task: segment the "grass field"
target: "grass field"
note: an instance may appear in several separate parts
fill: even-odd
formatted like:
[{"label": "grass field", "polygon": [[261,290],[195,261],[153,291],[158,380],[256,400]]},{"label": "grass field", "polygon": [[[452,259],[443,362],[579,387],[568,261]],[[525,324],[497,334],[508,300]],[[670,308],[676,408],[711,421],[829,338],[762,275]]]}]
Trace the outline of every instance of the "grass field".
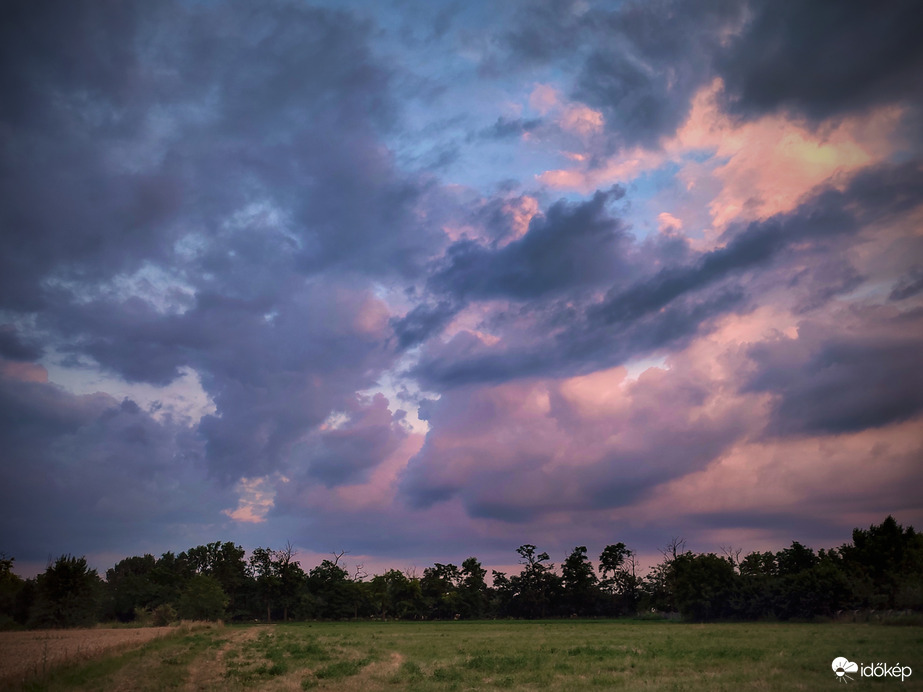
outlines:
[{"label": "grass field", "polygon": [[908,679],[869,679],[853,673],[853,689],[923,689],[923,628],[854,624],[686,624],[661,621],[530,621],[391,623],[308,623],[266,626],[227,626],[181,632],[105,658],[52,669],[23,682],[7,683],[7,688],[33,690],[460,690],[505,689],[559,690],[598,689],[693,690],[837,690],[837,679],[829,664],[840,655],[856,662],[910,666],[915,673]]}]

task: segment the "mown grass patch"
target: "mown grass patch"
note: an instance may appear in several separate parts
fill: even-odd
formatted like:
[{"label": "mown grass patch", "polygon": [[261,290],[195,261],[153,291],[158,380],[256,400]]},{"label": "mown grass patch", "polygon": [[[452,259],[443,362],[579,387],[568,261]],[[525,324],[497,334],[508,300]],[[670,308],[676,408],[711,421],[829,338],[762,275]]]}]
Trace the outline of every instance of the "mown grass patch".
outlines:
[{"label": "mown grass patch", "polygon": [[[203,634],[153,643],[136,653],[157,670],[144,675],[161,686],[137,689],[169,689],[186,680],[203,660],[220,669],[211,678],[195,677],[199,689],[246,690],[314,689],[319,690],[431,690],[518,689],[571,691],[576,688],[670,690],[815,690],[837,683],[829,663],[839,655],[858,661],[885,661],[912,666],[917,674],[902,684],[902,689],[923,689],[923,628],[830,623],[824,624],[758,623],[692,625],[679,623],[636,621],[497,621],[404,623],[358,622],[286,624],[254,627],[228,627],[222,636]],[[112,689],[98,669],[73,689]],[[129,658],[115,656],[106,666],[129,666]],[[883,687],[883,681],[863,681]]]}]

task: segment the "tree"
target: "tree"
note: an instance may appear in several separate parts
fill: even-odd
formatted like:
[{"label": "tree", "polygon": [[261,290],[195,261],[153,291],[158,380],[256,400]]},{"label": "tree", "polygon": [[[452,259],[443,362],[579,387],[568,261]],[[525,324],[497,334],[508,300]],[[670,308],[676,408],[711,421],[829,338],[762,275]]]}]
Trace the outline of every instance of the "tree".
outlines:
[{"label": "tree", "polygon": [[279,551],[260,547],[254,549],[249,561],[250,573],[256,581],[259,594],[266,608],[267,622],[271,622],[273,605],[281,609],[283,620],[288,620],[290,609],[297,603],[306,582],[306,576],[298,562],[294,560],[294,550],[289,542],[285,548]]},{"label": "tree", "polygon": [[588,558],[586,546],[577,546],[562,563],[562,582],[565,606],[566,610],[572,614],[587,615],[595,612],[599,602],[598,579]]},{"label": "tree", "polygon": [[369,585],[371,597],[378,614],[383,620],[390,617],[400,619],[415,618],[421,616],[424,611],[424,605],[420,583],[418,579],[408,577],[398,570],[392,569],[381,575],[374,576]]},{"label": "tree", "polygon": [[359,603],[361,599],[360,585],[349,576],[348,572],[334,561],[326,559],[308,573],[306,581],[307,588],[312,600],[312,605],[315,616],[324,619],[339,619],[358,616]]},{"label": "tree", "polygon": [[249,558],[249,570],[251,577],[255,580],[260,598],[266,609],[266,621],[271,623],[272,615],[272,607],[280,588],[279,579],[275,569],[272,549],[268,548],[256,547]]},{"label": "tree", "polygon": [[482,568],[481,563],[474,557],[469,557],[462,564],[461,573],[462,579],[458,589],[459,597],[459,614],[465,618],[481,618],[486,614],[489,600],[489,591],[485,579],[487,570]]},{"label": "tree", "polygon": [[165,552],[157,561],[155,567],[150,576],[151,580],[156,584],[157,592],[156,605],[177,604],[187,582],[195,573],[193,567],[186,558],[185,553],[178,556],[171,552]]},{"label": "tree", "polygon": [[704,621],[728,616],[731,612],[731,605],[734,594],[735,580],[736,575],[731,562],[712,553],[697,555],[688,552],[673,559],[670,579],[675,595],[676,603],[683,616],[698,621]]},{"label": "tree", "polygon": [[785,549],[776,554],[776,564],[777,574],[781,576],[793,575],[809,569],[818,563],[818,559],[813,550],[808,548],[794,540],[790,548]]},{"label": "tree", "polygon": [[297,605],[306,581],[306,576],[299,563],[294,558],[295,552],[293,547],[289,541],[283,549],[275,552],[275,567],[279,581],[279,598],[283,611],[283,620],[288,621],[291,610]]},{"label": "tree", "polygon": [[4,553],[0,552],[0,629],[3,629],[6,624],[17,620],[17,601],[25,581],[12,571],[15,558],[9,557]]},{"label": "tree", "polygon": [[923,535],[916,533],[912,526],[905,529],[890,515],[879,525],[871,525],[867,531],[856,528],[853,532],[853,544],[841,547],[846,569],[855,583],[865,605],[877,608],[923,608]]},{"label": "tree", "polygon": [[136,609],[152,609],[158,604],[160,590],[154,578],[156,559],[151,555],[147,554],[142,557],[136,556],[123,559],[106,572],[106,581],[112,615],[124,622],[132,621],[136,615]]},{"label": "tree", "polygon": [[528,618],[545,617],[548,613],[549,605],[555,601],[561,586],[561,579],[553,571],[554,565],[549,562],[550,558],[546,552],[536,553],[536,547],[531,544],[524,544],[515,550],[520,556],[520,562],[524,567],[520,574],[509,579],[514,595],[511,605],[515,615]]},{"label": "tree", "polygon": [[179,601],[177,610],[180,617],[184,619],[217,621],[223,619],[229,599],[216,578],[205,574],[196,574],[188,581]]},{"label": "tree", "polygon": [[420,583],[421,591],[429,617],[440,619],[453,618],[459,608],[458,588],[462,578],[458,567],[453,564],[447,564],[435,563],[434,567],[429,567],[424,570],[423,577]]},{"label": "tree", "polygon": [[30,625],[40,627],[72,627],[87,626],[96,622],[102,594],[102,586],[96,570],[89,568],[85,557],[76,558],[70,555],[62,555],[37,578],[36,591],[36,599],[30,614]]},{"label": "tree", "polygon": [[243,615],[245,592],[248,582],[246,561],[244,561],[245,549],[231,542],[214,542],[206,545],[196,546],[181,554],[180,559],[185,561],[194,573],[207,575],[216,579],[227,596],[229,612],[233,618]]},{"label": "tree", "polygon": [[626,547],[624,543],[620,542],[616,544],[606,546],[600,556],[600,570],[603,576],[601,586],[613,599],[613,605],[617,613],[622,614],[632,613],[636,611],[641,591],[641,580],[637,575],[637,563],[634,553]]},{"label": "tree", "polygon": [[673,580],[673,569],[675,561],[683,552],[686,543],[685,539],[678,537],[673,537],[668,545],[660,550],[663,560],[653,567],[642,580],[642,589],[648,606],[657,610],[669,612],[675,612],[677,608]]}]

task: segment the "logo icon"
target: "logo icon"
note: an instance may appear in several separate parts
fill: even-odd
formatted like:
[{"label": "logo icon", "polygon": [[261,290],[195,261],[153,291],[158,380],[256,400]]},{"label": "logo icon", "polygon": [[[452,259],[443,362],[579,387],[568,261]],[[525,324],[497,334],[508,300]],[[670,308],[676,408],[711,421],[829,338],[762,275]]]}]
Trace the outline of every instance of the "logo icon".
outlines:
[{"label": "logo icon", "polygon": [[847,683],[850,680],[854,680],[846,673],[856,673],[860,670],[858,664],[850,661],[844,657],[836,657],[832,663],[832,668],[836,675],[839,682]]}]

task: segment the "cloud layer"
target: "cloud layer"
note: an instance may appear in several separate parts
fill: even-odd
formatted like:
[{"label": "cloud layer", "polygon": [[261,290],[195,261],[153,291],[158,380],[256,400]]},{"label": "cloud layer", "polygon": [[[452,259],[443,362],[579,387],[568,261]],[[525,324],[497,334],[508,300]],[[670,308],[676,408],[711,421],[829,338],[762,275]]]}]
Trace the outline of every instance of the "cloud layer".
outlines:
[{"label": "cloud layer", "polygon": [[310,555],[345,548],[380,565],[460,560],[472,553],[500,565],[525,541],[554,552],[621,541],[646,555],[682,531],[695,549],[733,543],[754,549],[845,540],[850,529],[894,513],[904,524],[923,522],[923,507],[915,496],[923,453],[923,383],[917,366],[923,347],[923,162],[920,155],[920,14],[914,4],[665,3],[541,2],[498,10],[483,2],[440,13],[424,2],[396,11],[378,5],[280,2],[242,3],[6,3],[0,13],[0,221],[5,249],[0,255],[0,548],[29,565],[59,551],[105,556],[179,549],[220,538],[252,546],[292,542]]}]

